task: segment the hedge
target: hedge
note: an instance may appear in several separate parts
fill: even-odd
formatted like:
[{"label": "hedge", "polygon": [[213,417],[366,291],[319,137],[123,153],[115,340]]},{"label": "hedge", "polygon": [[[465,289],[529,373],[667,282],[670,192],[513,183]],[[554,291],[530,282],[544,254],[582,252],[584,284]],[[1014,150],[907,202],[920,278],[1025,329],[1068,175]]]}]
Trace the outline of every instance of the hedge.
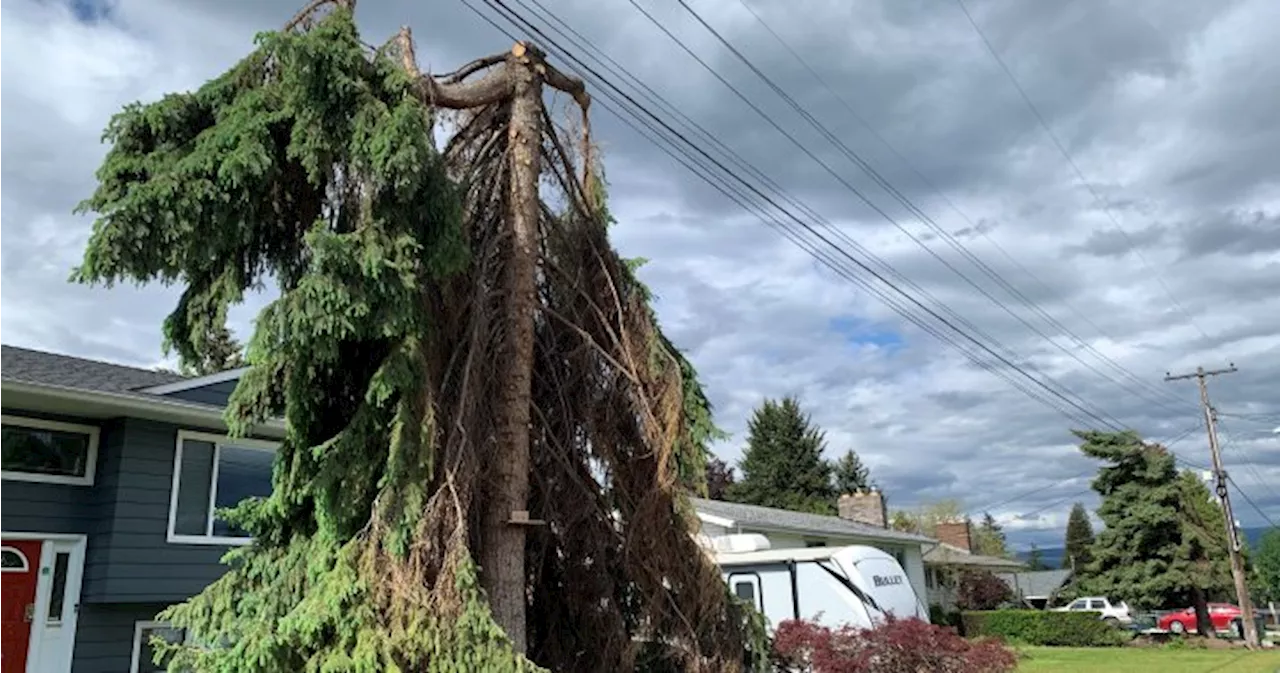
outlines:
[{"label": "hedge", "polygon": [[1122,644],[1127,639],[1129,634],[1102,620],[1098,612],[1066,612],[1031,610],[998,610],[994,611],[967,611],[962,614],[963,635],[970,638],[989,636],[999,637],[1012,642],[1038,646],[1060,646],[1083,647],[1110,646]]}]

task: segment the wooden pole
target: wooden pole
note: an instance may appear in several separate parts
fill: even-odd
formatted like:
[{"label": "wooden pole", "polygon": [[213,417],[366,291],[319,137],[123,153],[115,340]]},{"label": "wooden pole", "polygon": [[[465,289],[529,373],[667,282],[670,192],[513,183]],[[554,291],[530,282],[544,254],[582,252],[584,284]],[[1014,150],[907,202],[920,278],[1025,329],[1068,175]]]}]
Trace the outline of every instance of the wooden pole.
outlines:
[{"label": "wooden pole", "polygon": [[1236,366],[1232,365],[1226,369],[1207,371],[1202,367],[1198,367],[1196,372],[1177,376],[1167,375],[1165,381],[1173,381],[1193,378],[1197,379],[1208,434],[1213,470],[1216,480],[1216,493],[1222,506],[1228,537],[1228,551],[1238,604],[1242,612],[1243,637],[1249,648],[1255,649],[1260,646],[1242,558],[1239,532],[1236,527],[1230,499],[1227,476],[1223,466],[1216,428],[1216,413],[1212,406],[1208,395],[1206,379],[1211,376],[1237,372]]}]

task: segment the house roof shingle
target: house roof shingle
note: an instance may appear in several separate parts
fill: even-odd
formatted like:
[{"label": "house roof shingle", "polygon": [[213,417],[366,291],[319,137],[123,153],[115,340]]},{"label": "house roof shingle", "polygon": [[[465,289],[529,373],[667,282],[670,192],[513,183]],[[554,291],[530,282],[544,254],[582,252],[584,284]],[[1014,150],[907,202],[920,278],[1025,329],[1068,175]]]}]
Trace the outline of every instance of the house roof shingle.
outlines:
[{"label": "house roof shingle", "polygon": [[51,353],[7,345],[0,346],[0,376],[3,380],[63,387],[96,392],[130,392],[142,388],[185,380],[180,375]]},{"label": "house roof shingle", "polygon": [[924,555],[924,561],[926,565],[941,565],[979,567],[1009,570],[1025,568],[1025,564],[1014,560],[998,557],[975,554],[946,543],[940,543],[935,547],[929,550]]},{"label": "house roof shingle", "polygon": [[697,498],[692,498],[691,502],[697,511],[707,514],[732,520],[739,526],[791,530],[804,533],[859,537],[907,542],[930,543],[935,541],[924,536],[864,524],[833,516],[811,514],[765,507]]},{"label": "house roof shingle", "polygon": [[1000,578],[1008,584],[1015,592],[1026,598],[1041,598],[1053,596],[1070,578],[1073,572],[1069,569],[1057,569],[1055,570],[1034,571],[1015,573],[1000,573]]}]

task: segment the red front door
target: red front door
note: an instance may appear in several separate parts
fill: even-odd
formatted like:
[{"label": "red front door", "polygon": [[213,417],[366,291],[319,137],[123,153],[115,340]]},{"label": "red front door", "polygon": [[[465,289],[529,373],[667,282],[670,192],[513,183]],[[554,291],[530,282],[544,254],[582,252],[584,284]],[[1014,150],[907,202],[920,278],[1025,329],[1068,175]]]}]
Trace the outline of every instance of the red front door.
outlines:
[{"label": "red front door", "polygon": [[0,544],[0,559],[3,563],[0,574],[0,652],[0,673],[25,673],[36,592],[42,542],[37,540],[3,540]]}]

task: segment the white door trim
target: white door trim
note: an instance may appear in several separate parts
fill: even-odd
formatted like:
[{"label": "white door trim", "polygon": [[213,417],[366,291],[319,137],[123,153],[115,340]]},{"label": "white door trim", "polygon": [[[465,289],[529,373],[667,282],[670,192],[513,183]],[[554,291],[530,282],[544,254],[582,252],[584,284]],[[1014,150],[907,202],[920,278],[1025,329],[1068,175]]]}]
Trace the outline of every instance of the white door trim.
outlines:
[{"label": "white door trim", "polygon": [[[0,531],[0,538],[15,540],[38,540],[42,542],[37,572],[36,598],[30,638],[28,645],[27,673],[70,673],[81,594],[87,535],[71,534]],[[63,612],[60,624],[50,626],[47,620],[53,580],[55,558],[58,552],[69,553],[66,581],[64,587]],[[55,652],[44,652],[43,645],[52,628],[59,629],[60,639],[66,644]]]}]

